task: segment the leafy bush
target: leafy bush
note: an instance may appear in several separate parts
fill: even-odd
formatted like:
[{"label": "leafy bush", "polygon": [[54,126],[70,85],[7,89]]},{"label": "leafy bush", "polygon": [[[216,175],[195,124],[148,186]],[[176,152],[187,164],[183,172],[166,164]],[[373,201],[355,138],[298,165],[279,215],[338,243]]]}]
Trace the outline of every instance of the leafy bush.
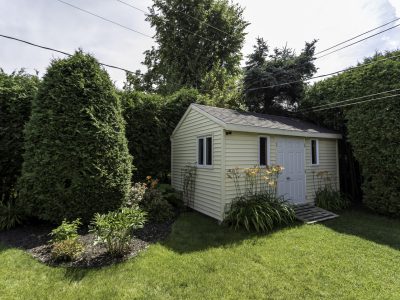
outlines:
[{"label": "leafy bush", "polygon": [[126,207],[132,207],[136,206],[143,200],[147,187],[146,183],[135,183],[131,188],[128,200],[121,206]]},{"label": "leafy bush", "polygon": [[53,260],[58,261],[69,261],[78,259],[80,256],[84,251],[84,247],[81,242],[80,242],[76,239],[64,239],[66,240],[61,240],[57,242],[53,243],[51,253]]},{"label": "leafy bush", "polygon": [[0,230],[9,229],[10,229],[22,223],[23,220],[25,216],[22,208],[14,201],[8,201],[6,204],[0,203]]},{"label": "leafy bush", "polygon": [[178,209],[179,209],[183,208],[184,204],[182,198],[182,194],[176,190],[168,184],[161,184],[159,187],[160,192],[161,190],[162,196],[162,197],[170,204],[174,207]]},{"label": "leafy bush", "polygon": [[328,186],[325,186],[325,187],[318,189],[315,194],[315,205],[324,209],[329,210],[340,210],[344,209],[348,207],[350,203],[348,199],[342,195],[341,194],[340,192]]},{"label": "leafy bush", "polygon": [[95,214],[94,218],[92,222],[90,231],[96,235],[96,242],[105,243],[109,253],[114,256],[121,256],[127,251],[133,234],[133,230],[142,228],[146,220],[146,213],[137,208],[123,208],[119,211],[115,211],[104,214]]},{"label": "leafy bush", "polygon": [[225,217],[224,222],[230,225],[236,229],[243,227],[248,231],[255,230],[258,232],[266,232],[271,230],[277,226],[290,224],[294,221],[295,217],[294,211],[290,204],[286,202],[283,198],[278,198],[269,193],[260,194],[237,197],[232,203],[230,208]]},{"label": "leafy bush", "polygon": [[[17,179],[21,174],[23,146],[23,131],[25,124],[29,119],[31,111],[31,104],[37,93],[38,87],[40,82],[37,76],[28,75],[22,71],[8,75],[0,69],[0,162],[0,202],[7,206],[9,201],[14,201],[17,195],[16,188]],[[12,203],[10,206],[15,207]]]},{"label": "leafy bush", "polygon": [[145,194],[143,200],[140,205],[142,209],[146,211],[149,215],[149,219],[155,222],[163,222],[172,219],[174,215],[173,209],[171,205],[163,196],[160,190],[156,189],[148,189]]},{"label": "leafy bush", "polygon": [[70,239],[75,239],[79,236],[78,234],[78,230],[81,223],[80,219],[77,219],[71,222],[69,222],[64,219],[61,225],[51,231],[50,235],[52,236],[52,242],[55,243],[55,242],[59,242]]},{"label": "leafy bush", "polygon": [[77,52],[69,58],[53,60],[44,77],[37,96],[33,101],[31,117],[25,128],[26,135],[24,159],[21,178],[19,182],[19,196],[32,215],[44,220],[60,223],[64,218],[71,219],[81,218],[85,222],[89,221],[95,212],[102,213],[119,208],[128,197],[131,179],[132,158],[129,154],[120,104],[113,85],[107,73],[94,58],[81,52]]}]

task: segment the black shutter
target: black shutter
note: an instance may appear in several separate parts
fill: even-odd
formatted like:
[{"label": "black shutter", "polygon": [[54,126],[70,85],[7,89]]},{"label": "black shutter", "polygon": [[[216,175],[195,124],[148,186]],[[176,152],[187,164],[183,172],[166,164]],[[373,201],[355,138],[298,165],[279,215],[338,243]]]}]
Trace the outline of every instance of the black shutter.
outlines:
[{"label": "black shutter", "polygon": [[260,157],[259,158],[260,161],[259,162],[260,165],[263,166],[267,165],[267,138],[263,137],[261,137],[259,143],[260,147],[259,152]]},{"label": "black shutter", "polygon": [[211,137],[207,137],[206,140],[206,152],[207,150],[206,157],[206,165],[212,165],[212,139]]},{"label": "black shutter", "polygon": [[198,163],[199,165],[203,165],[204,163],[204,140],[205,139],[202,138],[198,139]]}]

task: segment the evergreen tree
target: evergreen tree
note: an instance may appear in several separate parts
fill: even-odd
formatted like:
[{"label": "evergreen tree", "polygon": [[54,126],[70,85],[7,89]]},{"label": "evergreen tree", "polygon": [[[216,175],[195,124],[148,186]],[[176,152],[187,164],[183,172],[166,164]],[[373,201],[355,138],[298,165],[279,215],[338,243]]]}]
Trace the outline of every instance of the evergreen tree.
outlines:
[{"label": "evergreen tree", "polygon": [[21,200],[30,214],[44,220],[59,222],[64,218],[70,219],[81,218],[85,221],[90,220],[95,212],[103,213],[118,208],[128,195],[131,177],[132,158],[129,154],[120,104],[113,85],[108,75],[94,58],[79,51],[69,58],[56,60],[52,62],[45,75],[37,97],[33,102],[31,118],[25,129],[25,152],[21,179],[19,183]]}]

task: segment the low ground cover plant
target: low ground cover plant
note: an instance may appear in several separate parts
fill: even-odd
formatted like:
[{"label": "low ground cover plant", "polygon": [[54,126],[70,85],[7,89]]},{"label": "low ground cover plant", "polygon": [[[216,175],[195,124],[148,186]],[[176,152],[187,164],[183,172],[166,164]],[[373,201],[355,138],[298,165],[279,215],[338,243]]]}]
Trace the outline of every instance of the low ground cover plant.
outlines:
[{"label": "low ground cover plant", "polygon": [[113,256],[122,256],[128,250],[133,234],[133,230],[138,229],[143,227],[146,221],[147,213],[143,211],[136,206],[131,208],[123,208],[118,211],[113,211],[106,214],[95,214],[92,222],[91,223],[90,232],[96,235],[96,243],[104,243],[109,253]]},{"label": "low ground cover plant", "polygon": [[257,166],[242,170],[238,168],[232,169],[228,171],[227,176],[234,181],[237,196],[233,201],[225,216],[224,222],[236,229],[242,227],[249,231],[266,232],[282,225],[287,225],[293,222],[295,218],[294,210],[288,202],[282,197],[277,197],[277,180],[283,168],[279,166],[273,166],[262,168]]}]

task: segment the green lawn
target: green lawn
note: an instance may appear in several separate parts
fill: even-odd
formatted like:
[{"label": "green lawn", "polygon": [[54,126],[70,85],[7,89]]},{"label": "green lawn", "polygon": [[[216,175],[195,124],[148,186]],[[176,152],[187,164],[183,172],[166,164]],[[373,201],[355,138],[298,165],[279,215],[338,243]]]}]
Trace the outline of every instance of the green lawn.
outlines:
[{"label": "green lawn", "polygon": [[213,220],[195,213],[183,214],[175,224],[171,236],[163,243],[154,245],[137,257],[121,264],[101,269],[79,270],[47,267],[36,261],[23,251],[15,249],[0,248],[0,299],[165,299],[246,299],[253,298],[276,299],[319,299],[323,298],[338,299],[400,299],[400,220],[392,220],[358,211],[348,211],[338,219],[319,225],[299,225],[267,235],[251,235],[218,226]]}]

